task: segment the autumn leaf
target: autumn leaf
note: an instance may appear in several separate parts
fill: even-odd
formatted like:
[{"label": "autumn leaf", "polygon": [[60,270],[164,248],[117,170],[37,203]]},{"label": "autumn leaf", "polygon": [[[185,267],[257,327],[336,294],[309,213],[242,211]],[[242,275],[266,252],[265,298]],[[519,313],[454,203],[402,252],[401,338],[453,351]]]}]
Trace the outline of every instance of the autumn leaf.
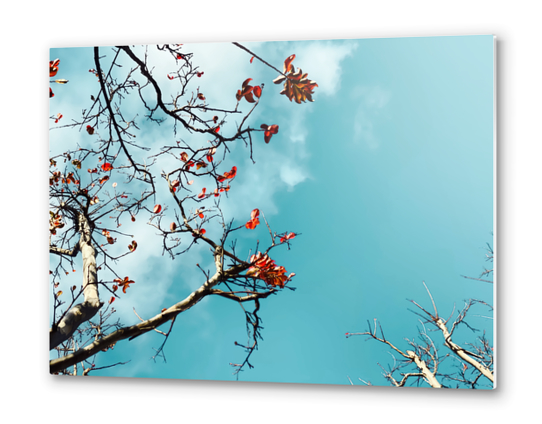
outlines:
[{"label": "autumn leaf", "polygon": [[198,194],[197,198],[200,199],[206,198],[205,197],[206,188],[205,187],[201,190],[203,191],[199,194]]},{"label": "autumn leaf", "polygon": [[87,124],[86,130],[89,135],[93,135],[95,130],[94,129],[92,126],[88,125]]},{"label": "autumn leaf", "polygon": [[131,284],[135,284],[135,283],[132,279],[131,281],[127,275],[122,281],[120,278],[117,278],[112,281],[119,283],[117,285],[123,288],[123,293],[126,293],[126,289],[130,287],[128,286]]},{"label": "autumn leaf", "polygon": [[280,239],[280,243],[282,243],[288,240],[295,238],[295,233],[291,232],[290,233],[282,235]]},{"label": "autumn leaf", "polygon": [[177,226],[175,222],[172,222],[170,225],[170,229],[172,232],[176,230]]},{"label": "autumn leaf", "polygon": [[109,171],[111,171],[113,168],[112,164],[108,162],[105,162],[101,167],[102,170],[106,172]]},{"label": "autumn leaf", "polygon": [[157,214],[161,212],[162,208],[160,204],[159,204],[155,205],[155,206],[153,210],[153,213]]},{"label": "autumn leaf", "polygon": [[49,97],[51,98],[54,97],[54,92],[53,94],[51,87],[50,89],[50,93]]},{"label": "autumn leaf", "polygon": [[291,272],[287,277],[285,268],[281,266],[277,266],[274,261],[266,254],[259,253],[251,256],[250,261],[252,265],[247,271],[245,275],[254,277],[263,280],[268,286],[284,288],[285,284],[296,274]]},{"label": "autumn leaf", "polygon": [[198,99],[199,99],[203,101],[206,99],[204,95],[202,93],[198,93],[198,97],[197,95]]},{"label": "autumn leaf", "polygon": [[115,298],[116,297],[112,296],[109,301],[108,303],[111,304],[115,301]]},{"label": "autumn leaf", "polygon": [[58,70],[58,66],[60,61],[59,59],[55,59],[54,61],[50,61],[50,77],[54,77],[57,74]]},{"label": "autumn leaf", "polygon": [[197,229],[193,230],[193,237],[197,237],[199,234],[200,236],[205,234],[206,232],[206,230],[202,228],[201,229]]},{"label": "autumn leaf", "polygon": [[182,161],[187,162],[188,160],[188,154],[186,152],[182,152],[180,156],[180,157]]},{"label": "autumn leaf", "polygon": [[308,79],[308,73],[304,74],[300,68],[296,70],[291,62],[295,59],[295,55],[291,55],[284,62],[284,75],[281,75],[272,81],[276,84],[284,83],[283,90],[279,93],[286,95],[290,101],[294,100],[297,104],[307,101],[313,102],[312,96],[314,88],[318,86],[316,82]]},{"label": "autumn leaf", "polygon": [[102,177],[99,181],[99,184],[103,184],[104,183],[108,180],[109,180],[110,177],[106,175],[107,176]]},{"label": "autumn leaf", "polygon": [[196,73],[197,77],[201,77],[204,73],[205,72],[198,72]]},{"label": "autumn leaf", "polygon": [[202,161],[198,162],[197,161],[196,168],[198,171],[199,169],[207,167],[207,163],[206,163]]},{"label": "autumn leaf", "polygon": [[251,218],[245,225],[246,228],[251,230],[255,229],[257,225],[259,225],[260,222],[258,218],[259,218],[259,209],[254,209],[251,213]]},{"label": "autumn leaf", "polygon": [[134,252],[136,250],[137,246],[137,243],[134,239],[129,246],[128,244],[129,251]]},{"label": "autumn leaf", "polygon": [[269,144],[270,138],[271,140],[272,135],[277,134],[279,129],[279,126],[275,124],[270,126],[269,127],[267,124],[263,124],[259,127],[264,130],[264,141]]},{"label": "autumn leaf", "polygon": [[60,112],[59,114],[58,112],[57,117],[55,120],[55,123],[58,123],[59,121],[63,116]]},{"label": "autumn leaf", "polygon": [[262,93],[262,90],[260,86],[255,86],[253,89],[253,94],[258,98],[260,98]]},{"label": "autumn leaf", "polygon": [[248,78],[243,82],[242,87],[241,89],[237,91],[236,98],[239,102],[243,97],[250,103],[255,103],[256,101],[253,96],[252,92],[254,87],[248,84],[252,80],[252,78]]},{"label": "autumn leaf", "polygon": [[236,166],[233,166],[231,170],[232,171],[225,172],[223,175],[225,179],[232,179],[236,176],[237,168]]},{"label": "autumn leaf", "polygon": [[174,78],[174,77],[169,75],[168,73],[167,75],[168,79],[173,80]]}]

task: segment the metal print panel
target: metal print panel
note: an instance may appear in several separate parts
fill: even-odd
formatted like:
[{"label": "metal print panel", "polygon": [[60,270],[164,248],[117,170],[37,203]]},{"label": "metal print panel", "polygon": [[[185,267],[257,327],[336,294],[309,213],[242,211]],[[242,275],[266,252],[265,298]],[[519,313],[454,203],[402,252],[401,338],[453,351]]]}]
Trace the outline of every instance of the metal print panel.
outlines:
[{"label": "metal print panel", "polygon": [[493,35],[438,37],[57,48],[50,50],[50,370],[51,374],[98,376],[440,388],[495,388],[494,261],[495,52]]}]

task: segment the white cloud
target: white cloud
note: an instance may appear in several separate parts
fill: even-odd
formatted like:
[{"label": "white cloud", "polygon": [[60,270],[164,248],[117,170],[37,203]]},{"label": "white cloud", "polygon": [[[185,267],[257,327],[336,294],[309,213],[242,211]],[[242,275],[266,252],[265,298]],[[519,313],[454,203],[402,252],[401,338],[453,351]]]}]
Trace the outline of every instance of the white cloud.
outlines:
[{"label": "white cloud", "polygon": [[353,128],[354,140],[364,142],[367,147],[371,149],[376,149],[380,142],[375,133],[375,122],[379,121],[380,117],[391,98],[391,92],[387,90],[383,89],[379,86],[357,86],[352,90],[352,94],[353,99],[358,99],[358,106],[354,111]]}]

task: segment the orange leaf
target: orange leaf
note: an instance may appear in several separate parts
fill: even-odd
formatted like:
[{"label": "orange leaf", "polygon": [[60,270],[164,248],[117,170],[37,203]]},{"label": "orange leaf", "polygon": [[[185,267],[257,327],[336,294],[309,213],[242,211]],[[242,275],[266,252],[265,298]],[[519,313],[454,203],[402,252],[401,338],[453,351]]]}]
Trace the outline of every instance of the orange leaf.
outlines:
[{"label": "orange leaf", "polygon": [[162,208],[160,204],[159,204],[155,205],[155,206],[153,210],[154,213],[157,214],[161,212]]},{"label": "orange leaf", "polygon": [[175,231],[177,226],[175,222],[172,222],[170,225],[170,229],[172,232]]},{"label": "orange leaf", "polygon": [[283,70],[284,68],[284,73],[289,73],[294,71],[294,68],[292,64],[291,64],[295,58],[296,57],[295,54],[293,54],[290,56],[285,60]]},{"label": "orange leaf", "polygon": [[56,75],[58,71],[58,67],[60,60],[58,59],[53,60],[55,61],[50,61],[50,77],[52,77]]},{"label": "orange leaf", "polygon": [[197,195],[198,199],[203,199],[205,196],[206,189],[205,186],[202,190],[202,191],[199,195],[198,193],[198,197]]},{"label": "orange leaf", "polygon": [[111,304],[115,301],[115,297],[113,296],[112,296],[109,301],[109,304]]},{"label": "orange leaf", "polygon": [[291,233],[286,234],[286,233],[280,238],[280,242],[282,243],[288,240],[295,238],[295,233],[289,232]]},{"label": "orange leaf", "polygon": [[130,245],[128,245],[129,250],[132,252],[136,250],[137,246],[137,243],[134,239]]},{"label": "orange leaf", "polygon": [[108,162],[105,162],[101,167],[102,170],[108,172],[106,171],[111,171],[113,168],[112,164]]},{"label": "orange leaf", "polygon": [[260,86],[255,86],[253,90],[253,94],[258,98],[260,98],[262,91],[262,90]]}]

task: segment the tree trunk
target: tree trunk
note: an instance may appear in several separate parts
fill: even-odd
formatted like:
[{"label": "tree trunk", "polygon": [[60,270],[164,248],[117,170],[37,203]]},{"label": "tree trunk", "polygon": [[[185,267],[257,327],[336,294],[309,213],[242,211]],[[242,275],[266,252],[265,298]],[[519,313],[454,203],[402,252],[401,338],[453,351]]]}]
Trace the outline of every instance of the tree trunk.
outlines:
[{"label": "tree trunk", "polygon": [[100,302],[98,289],[95,250],[92,245],[91,240],[91,235],[92,231],[89,223],[87,219],[83,214],[79,214],[78,217],[81,236],[79,242],[79,248],[82,254],[83,264],[83,289],[84,301],[74,306],[67,312],[58,325],[50,330],[50,349],[53,349],[71,337],[80,325],[90,319],[96,314],[104,302]]}]

